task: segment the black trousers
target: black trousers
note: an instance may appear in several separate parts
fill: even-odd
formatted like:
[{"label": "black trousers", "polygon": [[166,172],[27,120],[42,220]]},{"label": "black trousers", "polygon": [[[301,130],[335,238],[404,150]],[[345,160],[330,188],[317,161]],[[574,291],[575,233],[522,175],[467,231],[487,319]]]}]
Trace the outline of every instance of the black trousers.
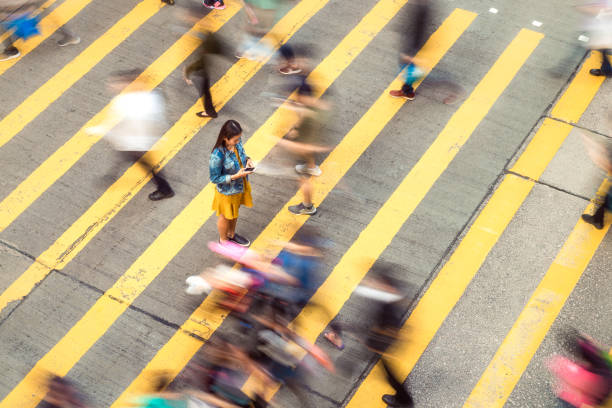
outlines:
[{"label": "black trousers", "polygon": [[147,171],[153,173],[153,180],[157,187],[157,190],[164,194],[169,194],[173,192],[173,191],[166,179],[162,176],[161,171],[155,171],[156,164],[150,161],[150,159],[145,156],[142,151],[122,151],[122,156],[125,161],[132,163],[137,163]]},{"label": "black trousers", "polygon": [[208,73],[204,71],[199,71],[193,75],[192,81],[198,90],[199,96],[203,98],[203,105],[205,112],[209,115],[216,114],[210,90],[210,79]]},{"label": "black trousers", "polygon": [[601,49],[602,57],[602,64],[600,69],[603,75],[612,75],[612,65],[610,64],[609,57],[611,53],[611,49]]},{"label": "black trousers", "polygon": [[385,356],[382,356],[381,361],[386,374],[389,385],[394,389],[396,393],[395,397],[398,402],[408,405],[413,403],[413,399],[411,395],[405,386],[403,379],[399,378],[394,374],[390,368]]},{"label": "black trousers", "polygon": [[603,224],[605,212],[609,204],[610,196],[608,193],[605,197],[603,204],[597,209],[593,216],[595,222],[601,223]]}]

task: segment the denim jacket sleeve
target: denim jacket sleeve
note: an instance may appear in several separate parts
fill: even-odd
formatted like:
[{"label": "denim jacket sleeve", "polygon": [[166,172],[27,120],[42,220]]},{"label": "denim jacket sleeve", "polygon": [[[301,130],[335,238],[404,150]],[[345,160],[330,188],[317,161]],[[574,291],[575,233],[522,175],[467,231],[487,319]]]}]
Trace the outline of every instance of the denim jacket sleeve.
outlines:
[{"label": "denim jacket sleeve", "polygon": [[228,174],[223,174],[224,164],[224,154],[220,149],[216,149],[212,152],[209,164],[210,181],[215,184],[231,184],[231,176]]}]

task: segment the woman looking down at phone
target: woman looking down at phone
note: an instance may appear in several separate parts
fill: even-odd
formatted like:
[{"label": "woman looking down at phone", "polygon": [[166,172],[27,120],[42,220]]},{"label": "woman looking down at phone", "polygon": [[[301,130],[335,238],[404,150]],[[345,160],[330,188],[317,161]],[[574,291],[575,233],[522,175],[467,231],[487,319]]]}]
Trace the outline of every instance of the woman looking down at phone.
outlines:
[{"label": "woman looking down at phone", "polygon": [[242,246],[250,246],[250,241],[235,232],[236,225],[240,206],[252,207],[251,188],[247,176],[253,172],[254,165],[251,159],[246,155],[241,141],[242,129],[239,123],[234,120],[228,120],[222,127],[212,151],[209,166],[211,183],[217,184],[213,201],[212,208],[218,217],[217,225],[219,233],[219,241],[222,245],[229,241]]}]

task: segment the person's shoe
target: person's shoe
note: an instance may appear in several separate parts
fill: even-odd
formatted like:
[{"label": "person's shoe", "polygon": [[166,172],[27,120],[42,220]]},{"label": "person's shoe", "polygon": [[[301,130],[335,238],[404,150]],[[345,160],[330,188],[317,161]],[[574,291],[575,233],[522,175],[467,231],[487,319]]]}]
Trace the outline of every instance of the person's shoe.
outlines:
[{"label": "person's shoe", "polygon": [[217,118],[218,116],[217,112],[210,112],[210,113],[203,111],[201,111],[196,113],[197,116],[203,118],[209,117],[213,118]]},{"label": "person's shoe", "polygon": [[605,72],[600,69],[592,69],[589,71],[591,75],[598,76],[604,76],[608,77],[612,76],[612,72]]},{"label": "person's shoe", "polygon": [[1,54],[0,55],[0,61],[5,61],[17,58],[21,56],[19,50],[13,47],[12,48],[8,48]]},{"label": "person's shoe", "polygon": [[170,5],[174,5],[175,3],[175,1],[173,0],[161,0],[162,2],[167,4]]},{"label": "person's shoe", "polygon": [[65,36],[56,43],[61,47],[63,47],[69,45],[74,45],[79,44],[81,40],[80,37],[76,36]]},{"label": "person's shoe", "polygon": [[228,241],[232,242],[241,246],[247,247],[249,246],[251,242],[247,239],[236,233],[235,232],[233,237],[228,237]]},{"label": "person's shoe", "polygon": [[397,399],[396,396],[388,394],[384,394],[382,398],[383,402],[389,406],[394,407],[413,407],[413,403],[409,401],[408,402],[404,402]]},{"label": "person's shoe", "polygon": [[317,211],[316,207],[312,204],[309,206],[307,206],[302,203],[298,204],[300,205],[289,206],[288,208],[291,213],[298,215],[314,215]]},{"label": "person's shoe", "polygon": [[326,339],[339,350],[344,350],[345,346],[342,339],[338,334],[333,331],[328,331],[324,333],[325,340]]},{"label": "person's shoe", "polygon": [[318,166],[316,166],[312,168],[308,167],[306,164],[299,164],[295,166],[296,173],[297,172],[301,174],[307,174],[313,176],[319,176],[323,173],[322,172]]},{"label": "person's shoe", "polygon": [[288,65],[280,68],[279,67],[279,71],[281,74],[288,75],[297,74],[303,71],[301,69],[297,67],[293,67],[289,65]]},{"label": "person's shoe", "polygon": [[170,191],[169,193],[162,193],[161,191],[157,190],[149,194],[148,198],[152,201],[158,201],[163,199],[170,198],[174,196],[174,192]]},{"label": "person's shoe", "polygon": [[586,223],[593,225],[596,228],[600,230],[603,229],[603,222],[601,221],[595,220],[595,217],[592,215],[584,214],[583,213],[582,218]]},{"label": "person's shoe", "polygon": [[222,10],[226,8],[222,0],[202,0],[202,4],[206,7],[210,9]]},{"label": "person's shoe", "polygon": [[409,93],[404,93],[401,89],[399,90],[391,90],[390,93],[391,97],[404,98],[408,100],[414,100],[415,98],[415,93],[416,92],[412,91]]}]

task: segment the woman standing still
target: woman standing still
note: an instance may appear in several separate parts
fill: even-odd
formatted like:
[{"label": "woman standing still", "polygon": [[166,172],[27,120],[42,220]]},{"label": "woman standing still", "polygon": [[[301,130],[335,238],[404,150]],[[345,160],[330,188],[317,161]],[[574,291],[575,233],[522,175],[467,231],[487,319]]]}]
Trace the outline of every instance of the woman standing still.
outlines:
[{"label": "woman standing still", "polygon": [[247,176],[253,172],[246,169],[254,167],[252,160],[246,155],[241,141],[242,129],[239,123],[234,120],[229,120],[222,126],[217,140],[213,148],[209,166],[211,182],[217,185],[212,206],[218,217],[217,225],[220,237],[218,241],[222,244],[230,241],[242,246],[250,246],[250,241],[235,232],[236,225],[240,206],[252,207],[251,188]]}]

